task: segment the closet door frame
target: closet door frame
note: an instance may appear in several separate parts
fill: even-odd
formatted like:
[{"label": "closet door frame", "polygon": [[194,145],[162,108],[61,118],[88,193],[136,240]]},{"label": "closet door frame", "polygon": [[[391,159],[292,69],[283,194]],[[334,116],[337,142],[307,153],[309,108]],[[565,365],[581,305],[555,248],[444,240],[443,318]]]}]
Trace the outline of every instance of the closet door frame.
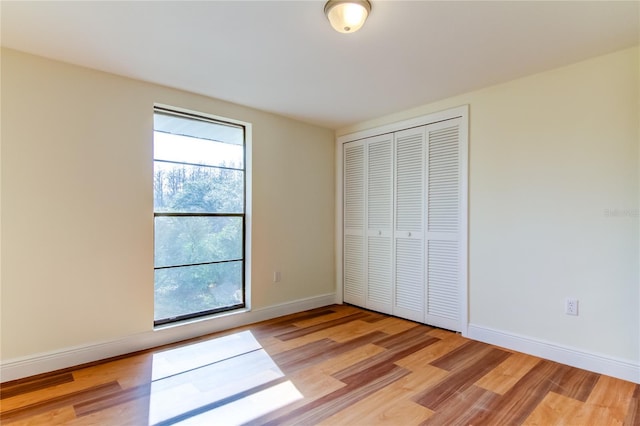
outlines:
[{"label": "closet door frame", "polygon": [[343,303],[343,281],[344,277],[343,260],[343,210],[344,206],[343,175],[344,162],[343,155],[343,145],[348,142],[356,141],[383,134],[396,132],[407,129],[460,118],[460,148],[461,196],[460,206],[463,213],[463,219],[460,225],[460,276],[459,280],[460,300],[460,329],[463,336],[467,336],[469,319],[468,292],[468,181],[469,104],[434,113],[340,136],[336,138],[336,235],[336,294],[335,301],[339,304]]}]

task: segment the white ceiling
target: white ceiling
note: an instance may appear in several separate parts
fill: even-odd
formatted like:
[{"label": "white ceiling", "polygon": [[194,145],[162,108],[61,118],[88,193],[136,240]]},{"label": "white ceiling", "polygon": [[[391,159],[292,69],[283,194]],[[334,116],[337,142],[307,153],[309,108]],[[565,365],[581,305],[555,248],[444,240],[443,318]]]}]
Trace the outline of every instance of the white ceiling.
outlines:
[{"label": "white ceiling", "polygon": [[353,34],[340,34],[332,30],[323,13],[324,1],[167,1],[1,2],[1,41],[3,46],[246,105],[334,129],[476,89],[639,44],[640,2],[528,1],[372,1],[372,14],[362,30]]}]

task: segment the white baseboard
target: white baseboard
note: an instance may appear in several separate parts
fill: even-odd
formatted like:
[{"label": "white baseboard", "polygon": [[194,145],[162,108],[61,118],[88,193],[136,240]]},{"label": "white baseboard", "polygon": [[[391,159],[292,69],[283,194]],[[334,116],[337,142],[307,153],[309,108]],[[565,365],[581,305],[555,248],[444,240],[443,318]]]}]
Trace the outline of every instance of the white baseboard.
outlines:
[{"label": "white baseboard", "polygon": [[265,320],[277,317],[333,304],[337,301],[335,293],[321,295],[248,311],[238,311],[203,319],[162,327],[146,332],[128,336],[121,339],[96,343],[4,361],[0,366],[0,381],[4,382],[87,363],[180,341]]},{"label": "white baseboard", "polygon": [[640,364],[599,354],[589,352],[528,337],[476,325],[469,324],[467,337],[476,340],[557,362],[590,371],[618,378],[640,384]]}]

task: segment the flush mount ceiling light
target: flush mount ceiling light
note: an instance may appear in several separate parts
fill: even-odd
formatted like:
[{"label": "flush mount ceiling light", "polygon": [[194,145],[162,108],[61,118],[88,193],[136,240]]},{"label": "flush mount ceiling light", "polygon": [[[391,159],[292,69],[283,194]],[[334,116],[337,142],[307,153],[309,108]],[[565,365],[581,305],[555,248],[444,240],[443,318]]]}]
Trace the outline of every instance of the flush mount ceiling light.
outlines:
[{"label": "flush mount ceiling light", "polygon": [[352,33],[360,29],[363,25],[371,10],[371,3],[367,0],[330,0],[325,4],[324,11],[333,28],[337,31],[343,33]]}]

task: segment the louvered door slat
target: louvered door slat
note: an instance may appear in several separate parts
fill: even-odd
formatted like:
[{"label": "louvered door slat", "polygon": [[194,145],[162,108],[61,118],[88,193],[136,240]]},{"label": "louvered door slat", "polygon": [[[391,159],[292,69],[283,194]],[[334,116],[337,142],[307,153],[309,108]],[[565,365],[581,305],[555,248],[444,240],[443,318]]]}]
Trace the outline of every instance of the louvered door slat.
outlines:
[{"label": "louvered door slat", "polygon": [[345,166],[345,173],[344,178],[345,182],[344,203],[344,225],[346,229],[362,229],[364,225],[364,217],[365,195],[364,191],[365,177],[364,151],[365,147],[362,144],[354,146],[347,144],[345,148],[344,162]]},{"label": "louvered door slat", "polygon": [[372,230],[387,230],[391,228],[392,212],[392,141],[390,137],[385,137],[384,139],[372,141],[368,143],[368,168],[367,172],[368,192],[367,206],[368,212],[368,228]]},{"label": "louvered door slat", "polygon": [[361,236],[346,234],[344,238],[344,298],[345,302],[360,305],[364,303],[365,280],[364,277],[364,252],[363,237]]},{"label": "louvered door slat", "polygon": [[390,313],[391,309],[392,292],[391,283],[392,277],[391,270],[392,272],[391,243],[391,238],[387,237],[378,237],[372,236],[368,238],[368,272],[367,276],[368,282],[367,291],[367,308],[373,309],[385,313]]},{"label": "louvered door slat", "polygon": [[458,126],[453,126],[428,132],[428,161],[427,168],[428,172],[427,179],[428,183],[427,200],[427,230],[434,232],[457,232],[459,219],[459,159]]},{"label": "louvered door slat", "polygon": [[452,320],[457,320],[459,316],[458,265],[458,243],[455,241],[428,241],[427,253],[429,261],[427,268],[428,294],[427,311],[429,314]]},{"label": "louvered door slat", "polygon": [[415,231],[422,230],[423,212],[423,170],[424,162],[423,158],[424,140],[423,132],[419,131],[401,132],[396,137],[396,230]]},{"label": "louvered door slat", "polygon": [[395,289],[395,307],[394,314],[406,318],[418,321],[422,321],[425,283],[423,273],[423,259],[422,240],[398,238],[396,242]]}]

